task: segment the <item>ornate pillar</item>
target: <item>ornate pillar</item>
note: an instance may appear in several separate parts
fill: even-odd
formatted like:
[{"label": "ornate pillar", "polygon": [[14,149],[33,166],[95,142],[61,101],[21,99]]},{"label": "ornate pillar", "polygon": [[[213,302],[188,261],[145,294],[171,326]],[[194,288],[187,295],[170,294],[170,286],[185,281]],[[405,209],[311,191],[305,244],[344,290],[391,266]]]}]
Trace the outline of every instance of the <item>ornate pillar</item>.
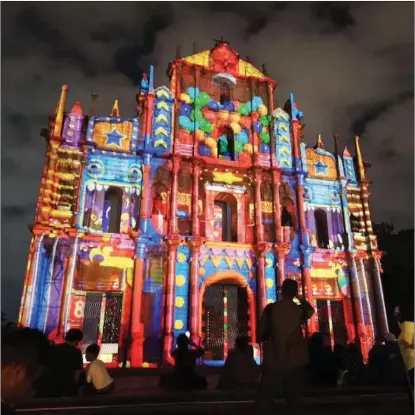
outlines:
[{"label": "ornate pillar", "polygon": [[150,178],[151,168],[151,164],[148,163],[143,166],[142,199],[140,209],[140,213],[141,219],[150,219],[150,213],[151,193]]},{"label": "ornate pillar", "polygon": [[299,224],[302,230],[303,235],[307,233],[308,233],[307,227],[306,224],[304,206],[304,196],[303,198],[304,190],[304,177],[301,175],[298,176],[297,187],[297,194],[298,208]]},{"label": "ornate pillar", "polygon": [[28,291],[34,290],[31,286],[33,273],[33,268],[35,264],[35,256],[38,250],[39,241],[37,243],[37,237],[33,234],[31,241],[29,252],[29,260],[27,264],[25,279],[21,301],[19,313],[18,323],[24,325],[25,325],[26,321],[26,316],[28,312],[28,306],[27,301]]},{"label": "ornate pillar", "polygon": [[[65,279],[64,298],[63,296],[64,302],[61,307],[60,319],[60,323],[58,327],[58,331],[63,337],[67,331],[68,322],[70,311],[70,306],[72,295],[72,289],[75,272],[75,270],[77,263],[78,248],[79,242],[79,237],[76,231],[71,230],[67,233],[70,238],[74,238],[69,262],[68,263],[69,265]],[[64,328],[61,330],[60,328]]]},{"label": "ornate pillar", "polygon": [[150,209],[151,205],[151,201],[152,189],[150,177],[151,177],[151,160],[152,156],[147,153],[144,156],[143,174],[142,185],[142,192],[140,208],[140,222],[139,227],[142,234],[146,234],[147,232],[149,222],[151,218]]},{"label": "ornate pillar", "polygon": [[[372,333],[372,338],[370,342],[368,342],[368,349],[370,350],[374,343],[375,337],[375,325],[373,320],[372,305],[370,296],[372,296],[368,289],[367,278],[365,266],[363,259],[365,254],[359,254],[358,258],[359,262],[361,275],[364,287],[366,306],[368,308],[369,322]],[[366,341],[367,336],[365,336]],[[366,335],[366,330],[365,333]]]},{"label": "ornate pillar", "polygon": [[199,336],[199,316],[200,312],[199,291],[199,264],[201,248],[203,241],[201,238],[197,237],[191,240],[190,239],[191,251],[191,258],[190,281],[190,332],[193,339],[195,342]]},{"label": "ornate pillar", "polygon": [[384,335],[389,332],[389,328],[388,323],[384,297],[382,284],[381,279],[381,269],[379,264],[381,256],[378,251],[378,255],[373,256],[374,266],[374,279],[373,277],[375,288],[378,294],[376,299],[377,299],[378,330],[379,330],[381,335]]},{"label": "ornate pillar", "polygon": [[350,279],[352,303],[354,309],[354,313],[356,320],[356,325],[357,329],[356,338],[362,339],[365,335],[365,321],[363,311],[363,307],[361,297],[361,289],[355,257],[355,252],[350,252],[351,270],[351,277]]},{"label": "ornate pillar", "polygon": [[265,262],[266,248],[265,244],[261,244],[257,249],[257,253],[258,261],[257,265],[258,267],[258,277],[257,281],[258,287],[258,299],[259,311],[258,315],[260,316],[263,310],[266,306],[266,297],[265,274]]},{"label": "ornate pillar", "polygon": [[178,181],[178,174],[181,162],[180,157],[173,157],[173,166],[172,171],[173,175],[172,186],[171,201],[170,224],[170,234],[178,234],[177,208],[177,203]]},{"label": "ornate pillar", "polygon": [[[315,302],[313,296],[312,289],[311,276],[310,271],[311,267],[312,253],[314,252],[314,248],[306,247],[302,246],[301,248],[303,253],[303,265],[302,269],[303,277],[303,287],[306,299],[311,305],[315,306]],[[313,333],[317,331],[315,315],[308,322],[309,333]]]},{"label": "ornate pillar", "polygon": [[192,207],[192,232],[194,237],[198,237],[200,234],[199,208],[199,184],[201,172],[201,166],[199,161],[195,160],[193,162],[193,184]]},{"label": "ornate pillar", "polygon": [[272,170],[273,184],[273,205],[274,203],[273,209],[275,228],[276,236],[275,234],[276,239],[275,239],[278,244],[281,244],[283,241],[282,235],[281,220],[281,212],[279,192],[281,174],[280,170]]},{"label": "ornate pillar", "polygon": [[174,337],[173,333],[174,327],[174,297],[176,273],[176,267],[177,249],[181,240],[177,235],[173,235],[171,238],[166,240],[168,247],[168,266],[167,273],[166,296],[165,319],[164,349],[163,358],[164,356],[164,361],[170,364],[174,364],[171,354],[174,345],[173,344]]},{"label": "ornate pillar", "polygon": [[256,233],[256,242],[258,243],[264,241],[264,233],[262,219],[262,206],[261,195],[262,173],[262,169],[256,167],[255,172],[255,211]]},{"label": "ornate pillar", "polygon": [[289,249],[288,245],[284,244],[283,245],[279,245],[277,248],[278,264],[278,272],[277,285],[279,289],[285,279],[285,259]]},{"label": "ornate pillar", "polygon": [[143,283],[145,270],[146,245],[144,241],[139,241],[137,244],[134,268],[134,274],[132,298],[131,332],[131,337],[132,341],[131,346],[131,366],[135,368],[142,366],[143,360],[143,350],[144,336],[143,325],[141,316],[142,298]]}]

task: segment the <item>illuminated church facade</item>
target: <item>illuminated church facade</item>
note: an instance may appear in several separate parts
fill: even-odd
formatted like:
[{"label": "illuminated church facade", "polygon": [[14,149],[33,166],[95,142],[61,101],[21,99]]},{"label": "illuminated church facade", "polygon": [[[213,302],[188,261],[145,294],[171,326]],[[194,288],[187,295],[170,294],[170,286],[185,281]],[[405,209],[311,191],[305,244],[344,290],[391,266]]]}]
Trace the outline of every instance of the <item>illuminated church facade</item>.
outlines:
[{"label": "illuminated church facade", "polygon": [[280,286],[285,278],[297,279],[302,294],[315,306],[316,312],[306,327],[307,336],[320,331],[328,344],[347,343],[359,338],[365,356],[377,335],[388,331],[381,281],[381,256],[371,224],[366,167],[357,136],[355,158],[345,149],[341,153],[335,137],[335,154],[326,151],[320,135],[314,148],[309,146],[303,140],[303,115],[291,94],[283,107],[276,106],[274,96],[276,82],[244,60],[225,42],[220,41],[213,48],[185,58],[177,57],[168,67],[169,86],[154,87],[152,66],[141,82],[135,117],[122,117],[116,100],[109,116],[97,116],[92,105],[90,116],[85,115],[79,102],[67,113],[67,86],[63,86],[58,104],[43,135],[48,143],[40,189],[19,319],[21,324],[45,331],[53,341],[60,342],[69,328],[83,329],[85,345],[97,342],[101,347],[101,358],[111,367],[154,367],[171,363],[176,336],[186,331],[207,350],[202,364],[221,365],[238,335],[247,335],[255,345],[257,321],[264,306],[278,299]]}]

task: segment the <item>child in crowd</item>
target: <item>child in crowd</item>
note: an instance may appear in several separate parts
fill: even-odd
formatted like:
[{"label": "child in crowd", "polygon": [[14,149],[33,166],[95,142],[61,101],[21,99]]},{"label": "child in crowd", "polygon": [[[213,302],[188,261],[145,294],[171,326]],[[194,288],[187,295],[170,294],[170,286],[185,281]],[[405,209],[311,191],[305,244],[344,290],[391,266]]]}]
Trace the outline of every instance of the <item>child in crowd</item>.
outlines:
[{"label": "child in crowd", "polygon": [[92,344],[87,347],[86,352],[86,360],[90,363],[87,369],[86,376],[86,381],[85,394],[107,394],[111,393],[114,389],[115,384],[113,379],[111,378],[105,365],[102,361],[98,359],[100,351],[100,347],[96,344]]}]

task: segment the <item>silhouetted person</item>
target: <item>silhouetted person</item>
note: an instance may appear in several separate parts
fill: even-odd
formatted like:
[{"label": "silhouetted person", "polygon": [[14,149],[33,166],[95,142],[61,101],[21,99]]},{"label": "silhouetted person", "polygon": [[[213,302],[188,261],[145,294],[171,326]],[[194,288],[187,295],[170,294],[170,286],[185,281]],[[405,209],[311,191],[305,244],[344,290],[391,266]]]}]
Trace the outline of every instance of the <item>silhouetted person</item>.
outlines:
[{"label": "silhouetted person", "polygon": [[176,343],[176,348],[172,353],[175,362],[174,373],[169,376],[164,376],[161,381],[161,386],[168,389],[183,390],[190,390],[205,389],[207,386],[207,382],[205,378],[196,374],[196,361],[204,355],[204,350],[190,341],[186,334],[183,333],[178,336]]},{"label": "silhouetted person", "polygon": [[352,384],[356,384],[361,382],[364,365],[363,354],[362,356],[360,340],[356,338],[355,341],[348,344],[346,352],[347,376],[346,375],[347,383]]},{"label": "silhouetted person", "polygon": [[259,369],[254,359],[254,355],[252,345],[249,344],[249,338],[245,336],[238,336],[235,341],[235,348],[229,352],[220,376],[218,386],[219,389],[248,389],[253,387],[258,379],[259,373]]},{"label": "silhouetted person", "polygon": [[[272,407],[274,395],[282,391],[289,404],[294,404],[300,397],[304,369],[307,365],[309,360],[307,342],[302,333],[302,325],[314,314],[314,309],[306,300],[298,298],[298,285],[295,280],[287,279],[282,283],[282,299],[276,303],[270,304],[265,308],[261,317],[258,330],[258,341],[263,344],[263,372],[257,400],[257,406],[267,408]],[[300,305],[294,303],[295,297]]]},{"label": "silhouetted person", "polygon": [[383,383],[385,372],[385,366],[387,363],[388,355],[388,351],[386,347],[384,339],[380,337],[375,340],[375,343],[369,352],[368,359],[368,376],[370,383],[375,384],[379,384]]},{"label": "silhouetted person", "polygon": [[14,413],[12,406],[16,403],[20,402],[33,390],[35,384],[42,372],[44,365],[47,361],[50,351],[50,345],[45,335],[37,330],[26,328],[10,328],[6,330],[2,330],[1,347],[1,396],[2,400],[1,409],[1,413],[5,415]]},{"label": "silhouetted person", "polygon": [[312,383],[321,386],[334,386],[337,378],[337,370],[334,353],[329,345],[325,344],[323,337],[320,333],[313,333],[309,340],[308,344],[310,363],[309,365]]},{"label": "silhouetted person", "polygon": [[100,347],[96,344],[90,344],[86,349],[86,360],[90,363],[86,371],[86,377],[85,394],[110,394],[114,389],[115,385],[114,381],[110,376],[107,368],[104,363],[100,360],[98,358],[100,351]]},{"label": "silhouetted person", "polygon": [[37,394],[38,397],[51,397],[74,396],[78,395],[81,387],[83,386],[85,378],[85,373],[83,369],[83,358],[80,350],[79,345],[83,338],[83,334],[81,330],[77,329],[70,329],[65,336],[65,342],[57,345],[52,348],[51,356],[45,376],[42,380],[40,389]]}]

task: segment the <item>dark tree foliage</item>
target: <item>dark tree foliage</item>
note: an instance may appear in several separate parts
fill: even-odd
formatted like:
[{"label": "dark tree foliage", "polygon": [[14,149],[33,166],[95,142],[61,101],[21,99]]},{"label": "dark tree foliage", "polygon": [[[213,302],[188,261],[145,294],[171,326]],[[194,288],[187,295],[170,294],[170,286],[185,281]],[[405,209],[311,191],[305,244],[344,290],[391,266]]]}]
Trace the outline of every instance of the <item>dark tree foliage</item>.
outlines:
[{"label": "dark tree foliage", "polygon": [[391,324],[393,321],[393,311],[396,306],[413,308],[414,302],[414,229],[402,230],[398,232],[394,232],[394,226],[385,223],[374,225],[375,234],[377,233],[379,249],[385,253],[382,259],[382,264],[384,273],[382,277],[385,301]]}]

